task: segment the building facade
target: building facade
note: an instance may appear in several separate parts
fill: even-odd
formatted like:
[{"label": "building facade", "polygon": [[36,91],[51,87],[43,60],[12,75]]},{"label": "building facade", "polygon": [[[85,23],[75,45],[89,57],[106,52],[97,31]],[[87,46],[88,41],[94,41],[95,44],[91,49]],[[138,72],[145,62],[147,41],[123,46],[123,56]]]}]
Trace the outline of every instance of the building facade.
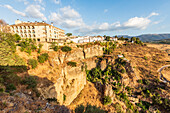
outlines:
[{"label": "building facade", "polygon": [[64,40],[65,39],[65,35],[64,30],[58,28],[54,26],[53,27],[53,23],[49,24],[45,23],[44,21],[42,22],[25,22],[18,20],[16,20],[14,25],[9,25],[10,29],[11,34],[12,33],[16,33],[22,37],[20,38],[28,38],[35,39],[39,42],[58,42],[58,40],[62,40],[62,39]]}]

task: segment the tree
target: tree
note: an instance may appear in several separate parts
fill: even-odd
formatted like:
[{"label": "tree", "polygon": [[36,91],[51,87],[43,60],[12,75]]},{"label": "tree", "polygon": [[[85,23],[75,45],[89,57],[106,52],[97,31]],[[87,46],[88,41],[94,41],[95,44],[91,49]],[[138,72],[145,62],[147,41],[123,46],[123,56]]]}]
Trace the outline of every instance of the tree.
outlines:
[{"label": "tree", "polygon": [[115,34],[115,38],[118,38],[117,34],[116,36]]},{"label": "tree", "polygon": [[136,41],[136,37],[132,37],[131,40],[132,41],[136,42],[134,41]]},{"label": "tree", "polygon": [[22,39],[21,38],[18,34],[14,34],[14,35],[16,42],[18,42]]},{"label": "tree", "polygon": [[111,36],[110,38],[110,36],[106,36],[105,40],[108,41],[110,41]]},{"label": "tree", "polygon": [[72,35],[72,33],[66,33],[66,34],[68,37]]}]

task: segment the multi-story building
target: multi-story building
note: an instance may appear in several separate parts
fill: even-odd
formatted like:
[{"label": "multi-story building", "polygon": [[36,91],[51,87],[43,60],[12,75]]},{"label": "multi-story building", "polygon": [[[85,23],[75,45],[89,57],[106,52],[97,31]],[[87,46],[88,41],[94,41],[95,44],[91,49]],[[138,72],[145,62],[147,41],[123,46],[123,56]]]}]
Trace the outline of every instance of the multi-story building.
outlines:
[{"label": "multi-story building", "polygon": [[51,25],[44,22],[45,21],[41,22],[25,22],[18,20],[16,20],[14,25],[9,25],[10,29],[11,34],[12,33],[16,33],[22,37],[20,38],[30,38],[35,39],[40,42],[58,42],[58,40],[62,40],[62,39],[64,40],[65,39],[65,35],[64,30],[58,28],[53,26],[53,23],[51,23]]}]

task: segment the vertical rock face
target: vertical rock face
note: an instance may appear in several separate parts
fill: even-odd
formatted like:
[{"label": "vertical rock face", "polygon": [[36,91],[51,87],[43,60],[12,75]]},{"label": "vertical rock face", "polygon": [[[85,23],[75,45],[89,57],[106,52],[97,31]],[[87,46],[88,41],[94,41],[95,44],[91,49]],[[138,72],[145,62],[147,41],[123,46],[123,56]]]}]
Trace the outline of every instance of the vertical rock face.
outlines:
[{"label": "vertical rock face", "polygon": [[77,59],[81,60],[84,59],[84,55],[83,50],[82,48],[77,48],[77,49],[67,54],[66,54],[65,59],[66,61],[79,60]]},{"label": "vertical rock face", "polygon": [[[63,84],[62,87],[63,87],[63,95],[65,95],[66,98],[65,98],[65,100],[63,98],[65,97],[62,98],[62,99],[60,99],[62,101],[62,99],[63,99],[63,103],[64,105],[69,105],[77,96],[84,87],[84,85],[86,85],[86,73],[85,73],[86,72],[81,70],[81,65],[77,66],[77,67],[70,67],[70,66],[67,66],[64,68],[64,73],[63,73],[64,74],[63,77],[64,79],[63,79]],[[58,100],[59,100],[59,99]]]},{"label": "vertical rock face", "polygon": [[[45,78],[45,77],[49,80],[53,82],[51,84],[45,85],[40,86],[39,90],[43,98],[53,98],[55,97],[59,103],[65,105],[69,105],[77,96],[84,87],[86,84],[86,74],[85,69],[83,69],[81,68],[85,66],[84,62],[86,62],[88,69],[91,70],[91,69],[96,67],[96,64],[94,56],[98,56],[103,55],[103,51],[101,46],[95,45],[94,46],[85,48],[86,49],[80,48],[76,48],[69,52],[61,52],[63,51],[53,52],[49,53],[49,59],[47,63],[39,66],[34,70],[31,70],[31,73],[28,74],[38,75],[37,76]],[[69,61],[73,61],[77,63],[77,65],[78,66],[74,67],[67,65],[67,61],[68,63]],[[43,83],[41,84],[45,84],[47,83]]]},{"label": "vertical rock face", "polygon": [[103,55],[103,47],[98,45],[93,45],[95,46],[89,47],[84,49],[85,57],[86,58],[90,58],[95,56],[99,56]]}]

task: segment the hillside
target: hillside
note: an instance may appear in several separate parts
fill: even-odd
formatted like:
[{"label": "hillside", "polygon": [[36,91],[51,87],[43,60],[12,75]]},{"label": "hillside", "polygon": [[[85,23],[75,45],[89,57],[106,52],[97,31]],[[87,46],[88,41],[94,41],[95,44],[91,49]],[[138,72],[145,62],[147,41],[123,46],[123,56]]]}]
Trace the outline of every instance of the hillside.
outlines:
[{"label": "hillside", "polygon": [[164,39],[151,41],[151,43],[162,44],[170,44],[170,38],[168,39]]},{"label": "hillside", "polygon": [[[7,38],[5,33],[4,35],[0,35],[2,45],[0,45],[1,55],[0,74],[0,111],[5,112],[27,112],[64,113],[84,113],[82,112],[91,113],[102,113],[125,112],[158,112],[160,111],[164,113],[168,112],[170,107],[170,95],[169,84],[165,83],[160,80],[160,74],[156,71],[163,66],[169,64],[169,57],[167,53],[152,47],[148,47],[142,43],[139,44],[121,41],[117,42],[100,42],[79,44],[71,43],[67,44],[67,46],[57,46],[52,43],[52,48],[56,51],[45,51],[40,49],[41,45],[37,48],[34,41],[30,39],[22,40],[18,41],[14,40],[12,41],[9,37],[13,37],[12,39],[16,39],[10,34]],[[166,75],[163,77],[168,77],[169,68],[162,71]],[[15,50],[15,42],[17,46]],[[12,53],[12,57],[10,57]]]},{"label": "hillside", "polygon": [[[141,41],[146,42],[151,42],[157,40],[168,39],[170,38],[170,34],[141,34],[143,35],[134,36],[122,35],[118,37],[121,37],[122,36],[126,38],[136,37],[140,38]],[[165,40],[162,41],[164,42]]]}]

